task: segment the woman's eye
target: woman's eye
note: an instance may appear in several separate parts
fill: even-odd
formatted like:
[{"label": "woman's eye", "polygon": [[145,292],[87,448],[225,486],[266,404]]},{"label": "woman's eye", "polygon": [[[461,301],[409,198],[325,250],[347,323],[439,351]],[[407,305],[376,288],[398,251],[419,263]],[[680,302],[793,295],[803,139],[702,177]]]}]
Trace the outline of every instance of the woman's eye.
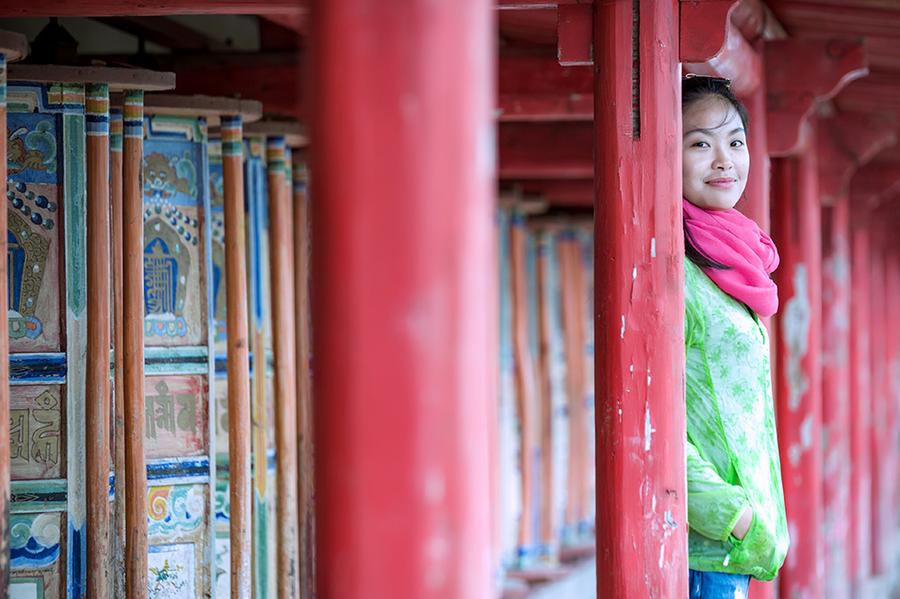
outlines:
[{"label": "woman's eye", "polygon": [[741,140],[733,140],[731,144],[732,147],[742,147],[745,145],[743,141]]},{"label": "woman's eye", "polygon": [[706,148],[710,147],[708,143],[704,141],[698,141],[693,144],[692,147]]}]

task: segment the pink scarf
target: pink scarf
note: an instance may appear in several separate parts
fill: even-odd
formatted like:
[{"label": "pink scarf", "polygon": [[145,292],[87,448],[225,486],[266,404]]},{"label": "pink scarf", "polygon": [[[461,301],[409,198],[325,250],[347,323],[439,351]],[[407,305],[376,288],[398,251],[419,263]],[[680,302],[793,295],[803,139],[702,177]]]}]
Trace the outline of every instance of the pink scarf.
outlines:
[{"label": "pink scarf", "polygon": [[696,249],[708,259],[730,267],[726,270],[710,268],[703,269],[707,276],[729,295],[745,304],[760,316],[767,317],[775,314],[778,308],[777,287],[769,276],[779,265],[778,252],[771,238],[753,221],[734,209],[724,210],[707,210],[696,206],[685,199],[683,203],[684,221]]}]

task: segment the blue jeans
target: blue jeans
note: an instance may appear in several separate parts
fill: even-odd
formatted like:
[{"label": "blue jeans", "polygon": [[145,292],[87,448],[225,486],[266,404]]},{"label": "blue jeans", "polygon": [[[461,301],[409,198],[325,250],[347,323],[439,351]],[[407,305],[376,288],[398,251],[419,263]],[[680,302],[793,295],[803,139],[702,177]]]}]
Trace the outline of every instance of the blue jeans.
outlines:
[{"label": "blue jeans", "polygon": [[746,599],[748,592],[750,576],[746,575],[690,570],[689,577],[689,599]]}]

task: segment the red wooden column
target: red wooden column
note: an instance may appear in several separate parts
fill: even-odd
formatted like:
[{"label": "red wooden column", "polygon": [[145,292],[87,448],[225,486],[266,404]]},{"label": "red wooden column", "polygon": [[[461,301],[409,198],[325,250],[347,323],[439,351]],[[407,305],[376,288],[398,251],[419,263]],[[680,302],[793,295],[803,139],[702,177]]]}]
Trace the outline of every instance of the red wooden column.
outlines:
[{"label": "red wooden column", "polygon": [[[9,588],[10,566],[9,523],[10,479],[9,416],[9,348],[7,315],[8,305],[8,276],[6,260],[0,264],[0,592],[5,595],[5,589]],[[23,57],[27,52],[27,42],[25,37],[19,34],[0,31],[0,156],[6,156],[7,135],[6,128],[6,63]],[[0,163],[0,183],[7,181],[7,164],[4,158]],[[0,231],[5,231],[7,227],[7,214],[5,210],[0,210]],[[0,255],[6,255],[7,249],[6,235],[0,237]]]},{"label": "red wooden column", "polygon": [[[750,125],[747,134],[747,141],[751,159],[747,186],[743,198],[736,207],[744,214],[753,220],[766,232],[770,232],[770,187],[771,165],[768,151],[766,114],[766,96],[765,79],[761,78],[754,90],[741,98],[747,109],[750,119]],[[764,70],[764,54],[761,50],[763,42],[759,41],[755,46]]]},{"label": "red wooden column", "polygon": [[595,133],[596,137],[595,258],[597,522],[597,573],[599,598],[652,597],[678,599],[687,596],[685,429],[684,410],[672,408],[672,398],[683,397],[684,354],[683,315],[683,245],[680,195],[672,191],[681,189],[681,119],[678,41],[678,2],[667,0],[652,2],[615,1],[595,2]]},{"label": "red wooden column", "polygon": [[777,374],[775,386],[779,443],[788,523],[792,544],[780,576],[781,595],[814,598],[823,598],[822,493],[821,436],[822,395],[821,390],[821,225],[815,145],[811,143],[798,157],[777,159],[773,166],[773,186],[775,209],[773,232],[781,257],[781,263],[776,273],[780,304],[776,354]]},{"label": "red wooden column", "polygon": [[107,593],[110,567],[109,519],[110,409],[110,188],[109,86],[104,83],[86,85],[86,100],[87,262],[87,291],[92,298],[87,307],[87,348],[85,408],[87,532],[87,555],[86,584],[96,597],[105,597]]},{"label": "red wooden column", "polygon": [[871,575],[877,576],[888,572],[891,567],[887,560],[887,548],[894,531],[889,525],[891,506],[888,493],[890,481],[897,476],[888,466],[890,458],[889,453],[895,449],[888,446],[889,416],[888,367],[886,357],[888,345],[891,341],[887,334],[886,270],[885,252],[887,248],[887,234],[877,216],[870,223],[871,231],[869,260],[870,328],[870,363],[871,419],[870,440],[871,490]]},{"label": "red wooden column", "polygon": [[312,218],[313,301],[315,370],[317,593],[321,599],[394,596],[400,599],[491,597],[489,440],[490,407],[496,400],[497,347],[493,224],[494,158],[494,7],[489,0],[435,3],[430,0],[320,0],[312,4],[313,109]]},{"label": "red wooden column", "polygon": [[850,558],[850,495],[851,469],[850,430],[852,419],[850,396],[849,346],[850,340],[850,204],[848,195],[842,194],[833,205],[823,206],[822,217],[822,388],[823,512],[822,538],[825,545],[825,573],[829,599],[849,598],[851,593]]},{"label": "red wooden column", "polygon": [[869,308],[870,304],[869,229],[865,211],[857,210],[852,225],[850,326],[852,333],[850,337],[850,393],[852,410],[850,438],[851,454],[850,508],[853,525],[850,544],[850,569],[855,597],[861,597],[861,589],[871,570],[871,461],[870,442],[872,398],[870,380],[870,325]]},{"label": "red wooden column", "polygon": [[[850,199],[850,182],[858,168],[869,161],[885,147],[895,142],[895,125],[879,115],[844,112],[821,121],[817,138],[819,195],[822,203],[823,269],[822,323],[823,463],[823,526],[825,553],[825,583],[831,597],[838,599],[851,596],[856,573],[856,533],[858,522],[855,499],[860,479],[854,476],[853,449],[854,422],[858,415],[852,404],[852,339],[857,334],[851,326],[851,289],[853,282],[851,248],[851,210],[859,215],[866,215],[868,198]],[[864,171],[859,178],[868,185],[877,183]]]}]

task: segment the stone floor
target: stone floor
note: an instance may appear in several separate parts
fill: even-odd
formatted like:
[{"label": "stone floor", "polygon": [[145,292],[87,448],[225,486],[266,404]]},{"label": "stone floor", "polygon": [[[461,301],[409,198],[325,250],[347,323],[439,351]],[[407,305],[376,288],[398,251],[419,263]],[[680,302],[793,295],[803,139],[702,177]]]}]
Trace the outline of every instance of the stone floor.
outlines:
[{"label": "stone floor", "polygon": [[572,574],[557,582],[537,587],[528,595],[528,599],[596,599],[596,572],[594,559],[590,559],[576,566]]}]

